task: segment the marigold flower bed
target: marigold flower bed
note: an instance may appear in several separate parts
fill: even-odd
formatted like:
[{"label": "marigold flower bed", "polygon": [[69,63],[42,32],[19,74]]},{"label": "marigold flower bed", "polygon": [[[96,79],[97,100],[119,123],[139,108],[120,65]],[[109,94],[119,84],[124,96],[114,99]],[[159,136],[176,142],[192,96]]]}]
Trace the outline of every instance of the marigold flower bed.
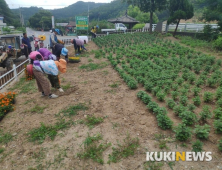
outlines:
[{"label": "marigold flower bed", "polygon": [[15,101],[15,92],[10,92],[6,93],[0,93],[0,107],[1,105],[0,110],[0,120],[2,120],[7,113],[11,111],[15,110],[15,105],[14,107]]}]

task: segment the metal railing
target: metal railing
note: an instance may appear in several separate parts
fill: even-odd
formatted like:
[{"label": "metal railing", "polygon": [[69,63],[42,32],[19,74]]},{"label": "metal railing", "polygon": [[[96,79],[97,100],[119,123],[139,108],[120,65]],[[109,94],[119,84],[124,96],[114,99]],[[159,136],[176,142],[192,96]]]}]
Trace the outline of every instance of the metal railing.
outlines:
[{"label": "metal railing", "polygon": [[24,65],[29,63],[29,59],[28,59],[26,60],[17,66],[14,63],[13,65],[13,69],[4,74],[0,76],[0,89],[1,89],[11,82],[11,81],[15,79],[16,81],[19,74],[20,75],[25,69]]}]

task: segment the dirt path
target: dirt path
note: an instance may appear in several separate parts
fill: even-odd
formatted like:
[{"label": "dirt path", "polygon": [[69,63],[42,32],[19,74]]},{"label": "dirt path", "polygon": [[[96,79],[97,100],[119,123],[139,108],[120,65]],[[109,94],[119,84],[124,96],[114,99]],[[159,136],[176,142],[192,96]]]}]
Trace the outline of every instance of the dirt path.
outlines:
[{"label": "dirt path", "polygon": [[[191,143],[186,147],[180,147],[181,143],[174,142],[174,134],[170,131],[164,131],[158,128],[155,116],[149,112],[145,105],[136,96],[137,92],[144,89],[141,87],[136,90],[130,90],[119,76],[117,72],[109,65],[103,68],[92,71],[80,70],[78,66],[91,63],[97,64],[103,62],[110,64],[107,59],[103,58],[99,59],[94,58],[94,54],[88,53],[88,57],[82,57],[80,63],[69,63],[67,73],[60,76],[61,84],[67,87],[65,94],[56,99],[40,98],[41,94],[35,90],[17,95],[16,100],[16,110],[10,113],[0,122],[0,126],[3,132],[8,132],[14,136],[12,141],[7,144],[2,146],[5,150],[0,156],[0,169],[31,170],[37,169],[64,170],[76,169],[77,170],[131,170],[135,169],[142,170],[146,159],[146,151],[160,151],[160,142],[166,141],[167,148],[163,149],[170,151],[191,151]],[[27,133],[34,128],[40,127],[40,123],[47,125],[55,124],[58,121],[56,115],[63,109],[81,103],[85,103],[90,109],[78,112],[78,114],[70,118],[72,120],[76,122],[83,120],[89,115],[93,115],[97,117],[101,117],[105,120],[91,129],[81,123],[76,123],[70,127],[59,131],[54,140],[48,138],[41,144],[36,144],[29,142]],[[88,135],[95,135],[99,133],[102,135],[105,143],[112,143],[112,146],[107,148],[103,153],[104,165],[92,161],[91,159],[79,159],[76,154],[82,151],[82,144]],[[134,155],[115,163],[107,164],[109,156],[112,152],[112,147],[117,147],[117,140],[121,144],[128,134],[133,138],[138,137],[140,146],[136,150]],[[176,162],[172,169],[217,169],[217,166],[222,167],[221,159],[220,162],[206,162],[202,163],[194,162]],[[204,145],[204,150],[210,150],[214,152],[214,159],[219,158],[219,154],[215,147],[212,149],[210,142]],[[37,105],[45,108],[41,114],[31,112],[30,110]],[[89,51],[98,49],[99,48],[91,41],[87,47]],[[167,162],[159,167],[166,170],[171,169]],[[158,162],[145,166],[146,167],[158,167]],[[119,84],[115,89],[109,86],[115,83]],[[69,48],[69,54],[73,55],[73,49]],[[37,88],[35,82],[33,88]]]}]

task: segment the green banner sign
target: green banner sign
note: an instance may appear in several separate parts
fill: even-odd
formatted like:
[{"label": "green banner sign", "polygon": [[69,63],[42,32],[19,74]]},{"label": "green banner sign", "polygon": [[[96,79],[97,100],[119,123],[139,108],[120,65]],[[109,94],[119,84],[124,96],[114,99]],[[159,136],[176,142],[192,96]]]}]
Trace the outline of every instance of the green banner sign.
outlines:
[{"label": "green banner sign", "polygon": [[75,17],[76,21],[76,29],[79,30],[88,30],[88,17],[86,16],[77,16]]}]

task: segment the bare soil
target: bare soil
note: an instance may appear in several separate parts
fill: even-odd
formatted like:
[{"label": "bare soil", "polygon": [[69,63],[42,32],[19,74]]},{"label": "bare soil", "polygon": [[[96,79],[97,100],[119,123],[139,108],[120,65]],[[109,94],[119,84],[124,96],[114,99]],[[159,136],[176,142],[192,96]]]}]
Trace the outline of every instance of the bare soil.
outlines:
[{"label": "bare soil", "polygon": [[[138,91],[144,90],[141,86],[136,90],[130,90],[114,69],[109,65],[102,69],[91,71],[80,70],[79,66],[89,63],[88,59],[91,58],[94,63],[109,62],[106,58],[98,59],[94,58],[94,54],[89,53],[89,57],[82,57],[80,63],[68,63],[67,73],[60,75],[61,85],[71,84],[72,87],[68,89],[56,99],[49,99],[46,97],[41,98],[41,93],[37,92],[32,92],[16,95],[16,107],[15,111],[9,113],[0,123],[1,129],[5,132],[9,132],[15,136],[7,145],[1,146],[5,148],[4,154],[0,154],[0,170],[8,169],[21,170],[41,169],[58,170],[69,170],[73,169],[78,170],[143,170],[146,159],[146,151],[161,151],[158,140],[155,139],[155,135],[160,134],[165,136],[163,140],[167,141],[167,147],[170,149],[162,149],[165,151],[191,151],[192,147],[191,140],[186,143],[188,147],[182,147],[180,142],[175,141],[174,133],[170,130],[165,132],[159,128],[155,117],[146,107],[136,95]],[[94,115],[98,117],[104,117],[104,122],[90,129],[84,124],[76,124],[66,130],[60,131],[54,140],[47,139],[41,144],[36,144],[29,142],[27,132],[34,128],[40,127],[40,122],[47,125],[54,124],[57,120],[55,116],[60,111],[66,107],[78,104],[79,103],[85,103],[89,106],[89,110],[81,111],[71,119],[76,121],[84,118],[88,115]],[[112,146],[105,150],[103,155],[104,161],[103,165],[96,163],[89,159],[84,160],[77,158],[77,153],[82,151],[81,145],[88,135],[91,135],[101,133],[105,142],[111,142],[113,146],[117,146],[117,141],[122,144],[128,133],[133,138],[138,137],[140,145],[133,156],[121,159],[118,163],[107,164],[108,159],[108,155],[112,153]],[[222,169],[222,165],[221,154],[218,150],[216,144],[220,136],[215,134],[212,127],[212,137],[210,136],[208,141],[204,141],[204,151],[212,151],[213,155],[213,161],[209,162],[176,162],[172,169],[179,170],[188,169],[193,170]],[[29,112],[36,104],[47,107],[42,114]],[[93,42],[89,42],[87,47],[89,51],[99,49]],[[176,123],[182,122],[169,110],[169,116]],[[166,170],[171,170],[170,166],[165,162],[161,169]],[[119,82],[120,85],[116,88],[112,88],[109,86],[115,82]],[[69,47],[69,55],[73,55],[73,47]],[[164,103],[157,103],[164,106]],[[55,93],[60,94],[54,90]]]}]

